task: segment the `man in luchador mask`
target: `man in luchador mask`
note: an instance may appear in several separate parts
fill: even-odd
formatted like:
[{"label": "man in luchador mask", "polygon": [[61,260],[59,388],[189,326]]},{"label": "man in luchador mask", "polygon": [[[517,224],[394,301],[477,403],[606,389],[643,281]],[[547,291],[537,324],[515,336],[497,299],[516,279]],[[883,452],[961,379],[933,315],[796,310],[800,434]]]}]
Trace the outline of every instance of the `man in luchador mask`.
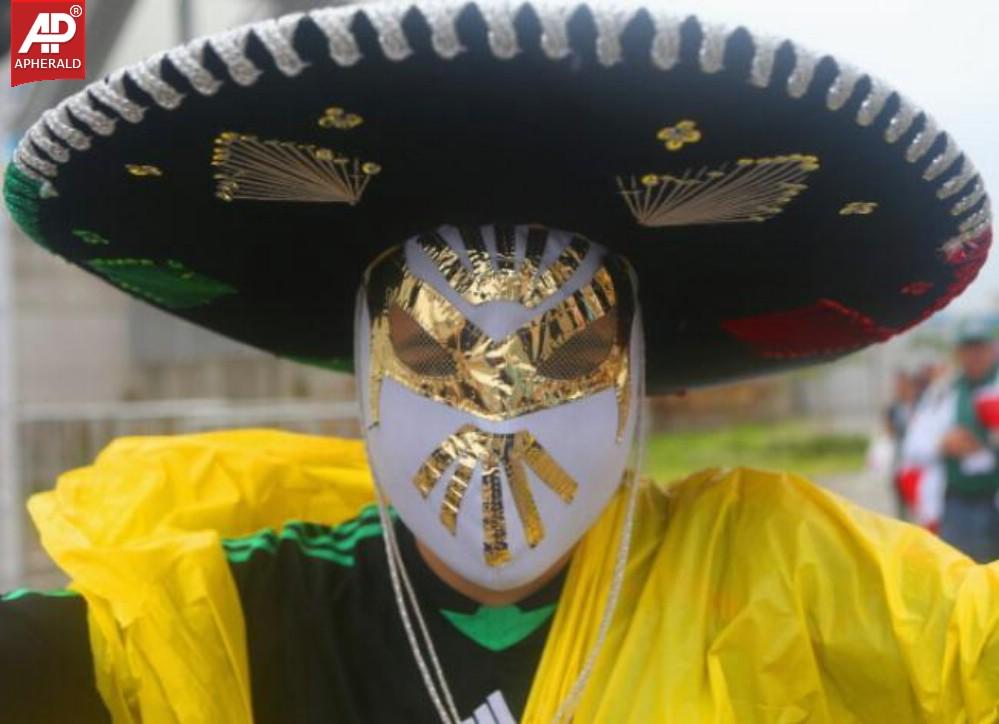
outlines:
[{"label": "man in luchador mask", "polygon": [[965,289],[984,261],[991,234],[987,197],[973,166],[927,116],[870,76],[792,45],[632,3],[514,7],[495,1],[447,2],[345,6],[264,22],[185,45],[93,84],[49,112],[27,133],[7,171],[6,200],[13,217],[34,240],[133,295],[202,326],[303,363],[342,370],[353,357],[364,442],[253,430],[116,440],[88,467],[73,471],[28,504],[44,545],[72,582],[60,592],[13,591],[0,602],[0,698],[10,722],[547,722],[992,721],[999,713],[999,567],[975,563],[925,531],[869,513],[790,473],[717,468],[671,484],[641,476],[644,395],[828,361],[883,340],[922,320]]}]

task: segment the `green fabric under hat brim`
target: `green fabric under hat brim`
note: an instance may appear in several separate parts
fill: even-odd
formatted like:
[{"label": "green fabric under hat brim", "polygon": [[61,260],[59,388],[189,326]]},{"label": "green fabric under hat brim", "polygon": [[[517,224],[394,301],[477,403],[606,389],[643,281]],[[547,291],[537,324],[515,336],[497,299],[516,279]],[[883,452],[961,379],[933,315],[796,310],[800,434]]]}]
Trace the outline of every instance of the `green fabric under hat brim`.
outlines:
[{"label": "green fabric under hat brim", "polygon": [[189,44],[109,76],[49,111],[24,137],[7,172],[6,200],[13,216],[32,239],[127,292],[193,322],[282,356],[336,369],[351,357],[353,305],[363,269],[383,249],[441,225],[538,223],[577,232],[627,256],[638,271],[645,320],[650,391],[664,391],[827,361],[901,332],[941,308],[973,281],[992,238],[988,200],[975,167],[927,115],[883,84],[829,57],[816,57],[796,45],[630,3],[512,5],[485,2],[415,5],[374,3],[325,9],[260,23]]}]

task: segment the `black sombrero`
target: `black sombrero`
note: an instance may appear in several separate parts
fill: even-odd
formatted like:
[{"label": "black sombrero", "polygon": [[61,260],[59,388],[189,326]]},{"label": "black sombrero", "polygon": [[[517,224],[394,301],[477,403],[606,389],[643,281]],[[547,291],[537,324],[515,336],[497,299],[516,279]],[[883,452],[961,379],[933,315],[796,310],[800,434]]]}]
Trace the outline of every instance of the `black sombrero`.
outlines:
[{"label": "black sombrero", "polygon": [[92,85],[45,114],[25,135],[6,174],[5,198],[14,217],[36,242],[144,300],[215,331],[286,357],[339,369],[350,362],[352,307],[363,269],[382,249],[440,225],[537,223],[580,233],[625,254],[639,271],[647,334],[650,390],[661,391],[833,359],[904,330],[940,308],[968,285],[984,261],[990,239],[989,202],[973,165],[931,118],[874,78],[798,47],[632,3],[537,3],[449,0],[430,4],[368,4],[325,9],[256,24],[179,47]]}]

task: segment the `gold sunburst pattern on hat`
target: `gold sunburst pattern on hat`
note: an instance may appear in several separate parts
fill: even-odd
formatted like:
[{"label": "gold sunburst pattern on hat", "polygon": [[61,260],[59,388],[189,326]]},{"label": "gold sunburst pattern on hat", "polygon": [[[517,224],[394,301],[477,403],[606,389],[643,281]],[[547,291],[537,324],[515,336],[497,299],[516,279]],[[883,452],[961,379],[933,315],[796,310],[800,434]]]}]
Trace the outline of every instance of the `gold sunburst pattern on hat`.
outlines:
[{"label": "gold sunburst pattern on hat", "polygon": [[578,484],[527,430],[509,434],[486,433],[473,425],[465,425],[449,437],[429,455],[412,481],[424,498],[428,497],[450,467],[455,464],[441,506],[439,519],[452,534],[456,534],[458,514],[476,467],[481,467],[482,487],[482,514],[484,558],[489,566],[502,566],[510,560],[505,511],[502,490],[502,476],[506,478],[528,545],[534,548],[544,539],[545,531],[525,469],[530,468],[536,477],[568,504],[575,498]]},{"label": "gold sunburst pattern on hat", "polygon": [[327,148],[281,140],[262,140],[253,135],[225,132],[216,137],[212,163],[217,169],[215,176],[217,197],[228,202],[236,200],[279,201],[358,204],[371,179],[382,170],[378,164],[347,157]]},{"label": "gold sunburst pattern on hat", "polygon": [[684,226],[725,223],[762,222],[780,213],[786,205],[807,188],[803,180],[820,167],[817,156],[796,153],[782,156],[739,159],[734,165],[711,169],[703,167],[695,171],[688,169],[679,176],[667,174],[646,174],[640,177],[617,177],[618,187],[631,213],[640,225],[650,227]]}]

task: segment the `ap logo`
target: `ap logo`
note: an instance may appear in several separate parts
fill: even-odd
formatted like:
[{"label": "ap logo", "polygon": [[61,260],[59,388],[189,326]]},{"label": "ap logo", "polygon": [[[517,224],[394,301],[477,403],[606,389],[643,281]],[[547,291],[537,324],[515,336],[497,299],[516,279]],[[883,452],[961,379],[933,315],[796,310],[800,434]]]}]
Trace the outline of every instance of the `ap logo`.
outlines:
[{"label": "ap logo", "polygon": [[59,2],[31,0],[12,0],[11,13],[11,85],[15,86],[23,83],[45,80],[85,78],[85,0],[76,0]]},{"label": "ap logo", "polygon": [[59,53],[60,44],[65,43],[73,39],[77,30],[76,21],[71,15],[64,13],[39,13],[28,34],[17,53],[24,54],[28,53],[34,43],[41,43],[40,53]]}]

